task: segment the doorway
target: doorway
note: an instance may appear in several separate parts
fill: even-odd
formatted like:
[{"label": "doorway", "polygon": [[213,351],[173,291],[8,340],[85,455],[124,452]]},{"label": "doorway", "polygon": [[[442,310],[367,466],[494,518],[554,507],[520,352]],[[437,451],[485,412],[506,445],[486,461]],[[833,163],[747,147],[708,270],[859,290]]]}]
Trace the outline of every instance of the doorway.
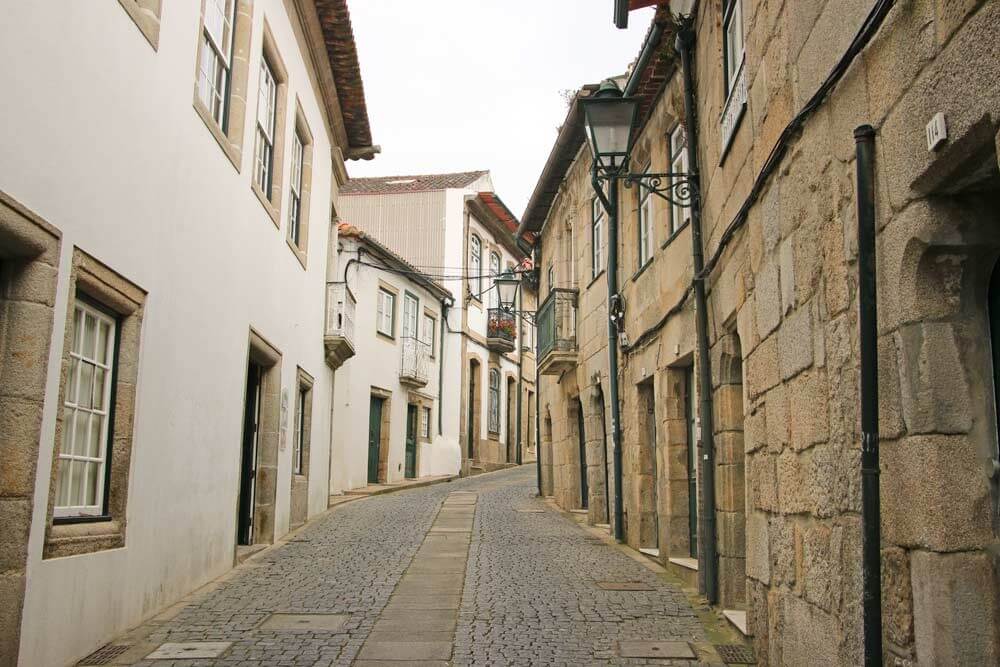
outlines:
[{"label": "doorway", "polygon": [[694,384],[693,367],[688,367],[683,370],[684,376],[683,383],[685,419],[686,425],[686,445],[688,512],[689,557],[697,559],[698,550],[697,533],[698,519],[697,486],[697,468],[698,468],[696,435],[696,416],[694,396],[693,392]]},{"label": "doorway", "polygon": [[238,508],[237,544],[242,546],[253,544],[254,509],[262,395],[261,391],[263,370],[260,365],[251,360],[248,364],[246,383],[244,418],[240,473],[240,484]]},{"label": "doorway", "polygon": [[412,479],[416,477],[417,437],[417,426],[418,406],[413,404],[407,404],[407,411],[404,472],[405,478]]},{"label": "doorway", "polygon": [[640,474],[638,480],[639,490],[639,516],[637,541],[640,549],[646,549],[647,555],[658,555],[659,544],[657,446],[656,420],[653,378],[638,385],[639,405],[639,464]]},{"label": "doorway", "polygon": [[374,484],[379,482],[378,474],[379,470],[380,448],[382,436],[382,422],[385,399],[377,396],[371,396],[370,409],[368,454],[367,471],[367,483]]},{"label": "doorway", "polygon": [[478,437],[480,432],[479,419],[479,411],[480,405],[479,400],[480,364],[474,360],[470,361],[469,386],[467,422],[467,459],[475,459]]},{"label": "doorway", "polygon": [[588,466],[582,404],[578,398],[574,402],[574,407],[576,414],[576,432],[578,443],[579,452],[580,498],[580,509],[589,509],[589,495]]},{"label": "doorway", "polygon": [[506,463],[518,463],[518,455],[516,449],[516,438],[517,426],[515,422],[515,401],[517,392],[515,380],[512,378],[508,378],[506,385]]}]

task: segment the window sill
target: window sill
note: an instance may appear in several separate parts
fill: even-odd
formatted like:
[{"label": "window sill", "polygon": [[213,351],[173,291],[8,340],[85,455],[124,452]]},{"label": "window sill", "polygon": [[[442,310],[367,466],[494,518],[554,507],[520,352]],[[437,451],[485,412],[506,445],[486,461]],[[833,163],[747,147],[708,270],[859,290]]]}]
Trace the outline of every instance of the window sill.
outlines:
[{"label": "window sill", "polygon": [[197,83],[195,89],[193,106],[195,110],[219,145],[238,173],[241,171],[241,150],[233,145],[215,121],[208,109],[203,104],[198,96],[197,87]]},{"label": "window sill", "polygon": [[257,184],[256,180],[252,180],[251,187],[257,198],[268,214],[276,228],[280,228],[278,205],[271,202],[266,196]]},{"label": "window sill", "polygon": [[635,272],[631,278],[631,281],[634,282],[652,265],[654,258],[651,257]]},{"label": "window sill", "polygon": [[381,338],[390,343],[395,344],[396,340],[395,341],[395,336],[391,335],[385,333],[380,331],[376,331],[377,337]]},{"label": "window sill", "polygon": [[661,249],[665,248],[673,242],[689,225],[691,221],[685,221],[682,225],[667,238],[661,245]]},{"label": "window sill", "polygon": [[605,273],[605,269],[603,269],[591,278],[590,282],[587,285],[586,289],[589,290],[591,286],[599,280]]},{"label": "window sill", "polygon": [[98,552],[125,547],[123,526],[117,520],[102,520],[68,523],[62,522],[51,525],[44,545],[43,558],[59,558]]},{"label": "window sill", "polygon": [[499,442],[499,432],[488,431],[488,440],[495,441]]},{"label": "window sill", "polygon": [[286,237],[286,243],[304,270],[307,270],[307,255],[305,251],[297,246],[291,239]]}]

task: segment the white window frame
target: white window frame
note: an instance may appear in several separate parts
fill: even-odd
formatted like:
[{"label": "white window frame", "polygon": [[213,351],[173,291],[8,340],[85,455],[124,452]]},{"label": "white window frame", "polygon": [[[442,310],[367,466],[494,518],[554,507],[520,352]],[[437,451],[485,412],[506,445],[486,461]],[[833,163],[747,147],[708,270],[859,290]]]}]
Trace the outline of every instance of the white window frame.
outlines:
[{"label": "white window frame", "polygon": [[605,268],[606,245],[605,224],[605,214],[603,206],[598,197],[592,198],[592,277],[598,276]]},{"label": "white window frame", "polygon": [[469,274],[470,284],[476,285],[473,291],[473,296],[477,299],[481,299],[482,285],[482,242],[478,235],[472,234],[470,240],[470,267]]},{"label": "white window frame", "polygon": [[[114,317],[78,298],[74,305],[72,346],[70,352],[70,367],[62,408],[64,412],[62,440],[57,456],[59,460],[56,485],[57,491],[54,512],[55,517],[80,516],[100,516],[105,513],[104,500],[111,435],[110,417],[113,387],[117,362],[115,345],[118,323]],[[74,482],[86,480],[86,470],[91,466],[97,466],[92,503],[76,502]],[[95,416],[102,420],[96,442],[89,453],[77,451],[78,423],[82,413],[87,423],[83,436],[89,440],[95,437],[91,426]],[[86,323],[91,317],[95,323],[91,354],[81,348],[87,342]],[[89,378],[90,400],[81,400],[86,367],[92,368]],[[76,481],[72,472],[76,466],[82,466],[85,472]],[[104,339],[103,362],[100,353],[102,325],[107,327]],[[99,371],[103,376],[103,384],[98,394],[95,390]],[[67,486],[65,495],[62,486],[64,478]],[[93,399],[98,396],[100,400],[99,404]]]},{"label": "white window frame", "polygon": [[266,57],[262,57],[260,61],[255,153],[254,162],[254,178],[260,190],[269,201],[272,199],[272,188],[274,172],[275,136],[277,105],[278,81],[273,68],[268,62]]},{"label": "white window frame", "polygon": [[[653,236],[653,229],[652,200],[649,189],[643,187],[637,185],[638,207],[638,264],[640,269],[652,260]],[[648,174],[651,166],[647,164],[645,168],[641,170],[641,174]]]},{"label": "white window frame", "polygon": [[308,398],[309,387],[299,385],[296,399],[294,433],[293,454],[293,473],[297,475],[304,475],[304,449],[303,445],[305,436],[305,409]]},{"label": "white window frame", "polygon": [[[679,123],[670,135],[671,173],[687,175],[689,166],[686,136],[684,125]],[[671,209],[671,235],[676,234],[691,218],[691,209],[672,202]]]},{"label": "white window frame", "polygon": [[723,15],[723,50],[725,91],[727,98],[732,91],[744,60],[745,46],[743,30],[742,0],[729,0],[724,4]]},{"label": "white window frame", "polygon": [[384,288],[379,288],[377,298],[376,328],[377,332],[390,337],[394,337],[394,316],[395,294]]},{"label": "white window frame", "polygon": [[499,292],[496,281],[500,274],[501,258],[499,254],[495,251],[490,253],[489,260],[489,271],[491,286],[489,291],[488,308],[497,308],[499,305]]},{"label": "white window frame", "polygon": [[420,429],[421,435],[425,440],[429,440],[431,436],[431,407],[427,406],[421,406],[421,420]]},{"label": "white window frame", "polygon": [[232,72],[233,29],[235,24],[237,0],[205,0],[205,10],[199,59],[198,90],[199,98],[223,132],[228,131],[229,93],[231,88]]},{"label": "white window frame", "polygon": [[488,411],[488,430],[493,433],[500,433],[500,411],[501,393],[500,371],[495,368],[489,370],[488,380],[489,378]]},{"label": "white window frame", "polygon": [[418,338],[419,314],[419,299],[414,295],[408,292],[404,292],[403,307],[402,338]]},{"label": "white window frame", "polygon": [[305,143],[300,136],[298,130],[293,132],[290,188],[289,213],[289,238],[296,247],[301,247],[302,197],[303,166],[304,160]]},{"label": "white window frame", "polygon": [[430,357],[435,359],[436,337],[436,329],[437,323],[435,317],[427,313],[422,314],[421,336],[422,340],[430,346]]}]

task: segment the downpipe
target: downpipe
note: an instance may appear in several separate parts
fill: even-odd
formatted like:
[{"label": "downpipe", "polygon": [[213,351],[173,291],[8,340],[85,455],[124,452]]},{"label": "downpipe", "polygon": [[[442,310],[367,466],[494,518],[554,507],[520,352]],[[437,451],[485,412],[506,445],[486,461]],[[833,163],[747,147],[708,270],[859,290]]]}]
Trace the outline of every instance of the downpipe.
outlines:
[{"label": "downpipe", "polygon": [[862,125],[855,129],[858,231],[859,330],[860,366],[862,513],[863,543],[862,547],[864,663],[866,667],[875,667],[882,664],[880,520],[878,369],[876,222],[874,185],[875,175],[874,155],[875,131],[871,125]]},{"label": "downpipe", "polygon": [[[535,359],[536,369],[535,402],[536,406],[535,413],[536,480],[539,497],[544,497],[542,481],[542,458],[541,425],[542,417],[540,409],[541,401],[541,375],[537,373],[540,357],[540,337],[536,329],[535,342]],[[541,255],[541,239],[537,238],[534,248],[534,265],[539,266]]]},{"label": "downpipe", "polygon": [[685,124],[690,179],[692,193],[690,226],[692,241],[693,284],[695,301],[698,385],[700,403],[699,414],[701,422],[702,464],[700,483],[702,510],[699,517],[700,569],[704,572],[703,593],[710,604],[718,603],[717,543],[716,526],[714,424],[711,363],[709,345],[706,289],[703,275],[704,263],[701,218],[701,196],[698,151],[698,139],[692,57],[695,41],[693,22],[689,19],[684,21],[677,35],[675,47],[681,58],[684,88]]}]

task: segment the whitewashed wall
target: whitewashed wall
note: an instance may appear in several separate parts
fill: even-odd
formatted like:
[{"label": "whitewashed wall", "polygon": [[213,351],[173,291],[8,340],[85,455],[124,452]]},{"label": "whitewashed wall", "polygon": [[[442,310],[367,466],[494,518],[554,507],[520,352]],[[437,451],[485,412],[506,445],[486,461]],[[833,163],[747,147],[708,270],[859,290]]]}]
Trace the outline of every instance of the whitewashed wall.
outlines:
[{"label": "whitewashed wall", "polygon": [[[20,665],[43,666],[69,664],[233,566],[248,329],[253,326],[282,352],[282,387],[293,392],[297,364],[315,376],[309,510],[312,515],[326,508],[332,376],[324,361],[321,340],[331,175],[330,140],[282,0],[254,0],[248,114],[255,108],[263,18],[267,18],[289,75],[288,118],[297,95],[314,136],[308,271],[303,270],[284,241],[288,194],[283,195],[282,229],[278,231],[250,190],[253,122],[247,121],[241,171],[236,171],[192,107],[200,1],[163,2],[158,51],[154,51],[118,2],[6,2],[0,37],[9,65],[0,69],[4,121],[0,127],[0,187],[62,231],[63,243],[30,544]],[[43,561],[41,556],[57,408],[58,377],[68,298],[68,272],[73,245],[79,247],[148,291],[141,345],[125,549]],[[279,452],[277,534],[288,527],[291,446]]]}]

